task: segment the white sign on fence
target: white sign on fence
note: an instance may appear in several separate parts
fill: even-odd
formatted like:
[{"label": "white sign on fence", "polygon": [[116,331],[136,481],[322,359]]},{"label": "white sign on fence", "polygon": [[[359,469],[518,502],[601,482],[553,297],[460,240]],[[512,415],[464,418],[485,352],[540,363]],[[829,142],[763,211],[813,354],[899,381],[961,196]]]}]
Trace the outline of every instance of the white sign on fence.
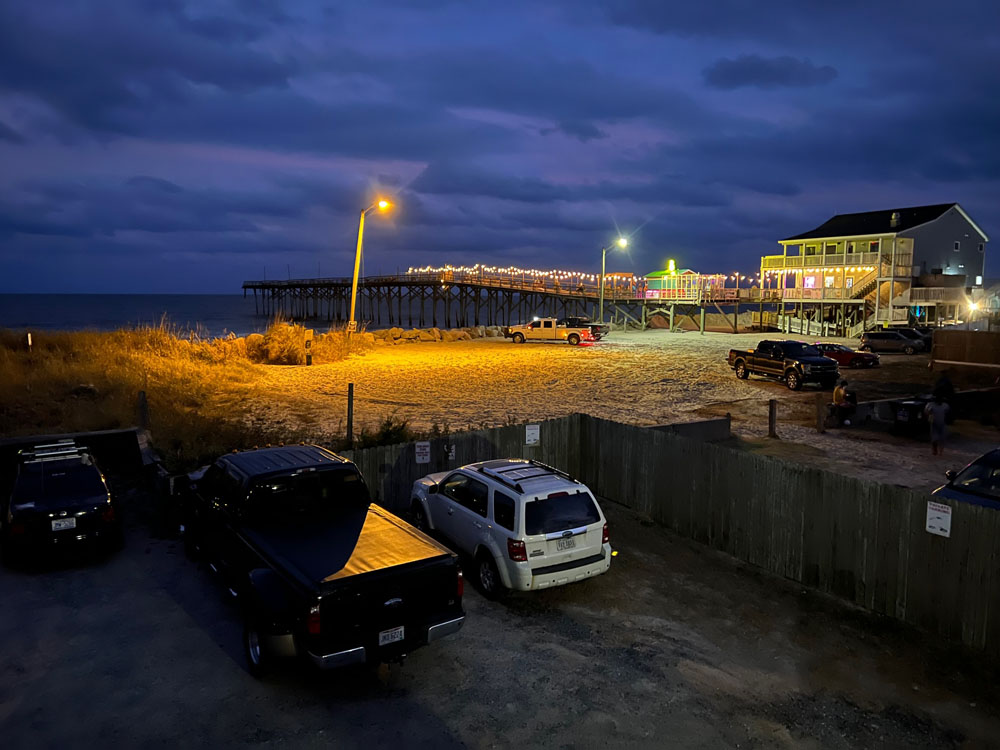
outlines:
[{"label": "white sign on fence", "polygon": [[926,526],[926,531],[932,534],[950,538],[952,509],[947,505],[931,501],[928,501],[927,505]]},{"label": "white sign on fence", "polygon": [[447,448],[447,454],[449,460],[454,460],[456,455],[456,448],[455,444],[450,444]]},{"label": "white sign on fence", "polygon": [[415,460],[417,464],[426,464],[430,463],[430,441],[415,442]]},{"label": "white sign on fence", "polygon": [[537,424],[530,424],[525,426],[525,432],[526,436],[525,440],[525,444],[529,446],[534,445],[538,445],[540,442],[540,426]]}]

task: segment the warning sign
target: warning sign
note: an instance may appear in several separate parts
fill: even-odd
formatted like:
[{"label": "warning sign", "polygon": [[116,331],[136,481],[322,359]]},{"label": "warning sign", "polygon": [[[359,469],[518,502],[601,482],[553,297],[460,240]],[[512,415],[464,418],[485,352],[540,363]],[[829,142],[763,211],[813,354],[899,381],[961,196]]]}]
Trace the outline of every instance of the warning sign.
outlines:
[{"label": "warning sign", "polygon": [[415,460],[417,464],[426,464],[430,463],[430,442],[428,441],[415,442]]},{"label": "warning sign", "polygon": [[926,531],[930,533],[948,538],[950,535],[952,512],[952,508],[947,505],[931,501],[928,501],[927,505],[926,526]]}]

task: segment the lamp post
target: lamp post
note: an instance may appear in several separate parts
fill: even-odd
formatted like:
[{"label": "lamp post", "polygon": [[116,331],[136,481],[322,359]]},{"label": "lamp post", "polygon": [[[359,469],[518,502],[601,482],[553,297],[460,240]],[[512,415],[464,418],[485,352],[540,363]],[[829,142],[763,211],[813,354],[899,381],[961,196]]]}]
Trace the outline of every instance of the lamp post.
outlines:
[{"label": "lamp post", "polygon": [[599,322],[604,323],[604,293],[605,283],[606,261],[606,252],[615,245],[622,249],[628,247],[628,238],[620,236],[612,246],[602,248],[602,262],[600,282],[599,302],[600,318]]},{"label": "lamp post", "polygon": [[393,205],[386,200],[380,199],[366,208],[361,210],[360,214],[357,243],[356,254],[353,276],[350,310],[350,315],[347,330],[348,334],[355,332],[357,328],[357,324],[355,318],[355,311],[360,262],[362,253],[364,225],[366,215],[375,210],[385,211]]}]

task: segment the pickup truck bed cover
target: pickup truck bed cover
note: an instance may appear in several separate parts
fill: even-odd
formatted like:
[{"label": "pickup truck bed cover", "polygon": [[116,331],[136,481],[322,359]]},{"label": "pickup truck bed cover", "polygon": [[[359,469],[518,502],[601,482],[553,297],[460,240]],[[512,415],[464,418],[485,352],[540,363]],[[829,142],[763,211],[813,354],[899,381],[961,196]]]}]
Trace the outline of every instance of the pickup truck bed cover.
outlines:
[{"label": "pickup truck bed cover", "polygon": [[341,570],[322,580],[327,582],[369,572],[391,566],[396,566],[449,554],[448,550],[415,528],[403,525],[395,516],[378,506],[372,505],[365,521],[361,534],[350,558]]}]

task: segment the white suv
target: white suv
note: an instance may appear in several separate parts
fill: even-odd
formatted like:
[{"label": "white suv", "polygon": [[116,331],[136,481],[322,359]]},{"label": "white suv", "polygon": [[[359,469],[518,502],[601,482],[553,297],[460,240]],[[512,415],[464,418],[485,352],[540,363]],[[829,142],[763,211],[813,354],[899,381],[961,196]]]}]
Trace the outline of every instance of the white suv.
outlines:
[{"label": "white suv", "polygon": [[455,470],[427,475],[413,484],[411,511],[416,524],[426,530],[436,530],[451,540],[459,550],[474,558],[476,582],[486,596],[497,596],[503,587],[518,590],[533,590],[566,584],[604,573],[609,569],[612,555],[605,516],[589,489],[563,472],[537,462],[519,459],[500,459],[471,464]]}]

